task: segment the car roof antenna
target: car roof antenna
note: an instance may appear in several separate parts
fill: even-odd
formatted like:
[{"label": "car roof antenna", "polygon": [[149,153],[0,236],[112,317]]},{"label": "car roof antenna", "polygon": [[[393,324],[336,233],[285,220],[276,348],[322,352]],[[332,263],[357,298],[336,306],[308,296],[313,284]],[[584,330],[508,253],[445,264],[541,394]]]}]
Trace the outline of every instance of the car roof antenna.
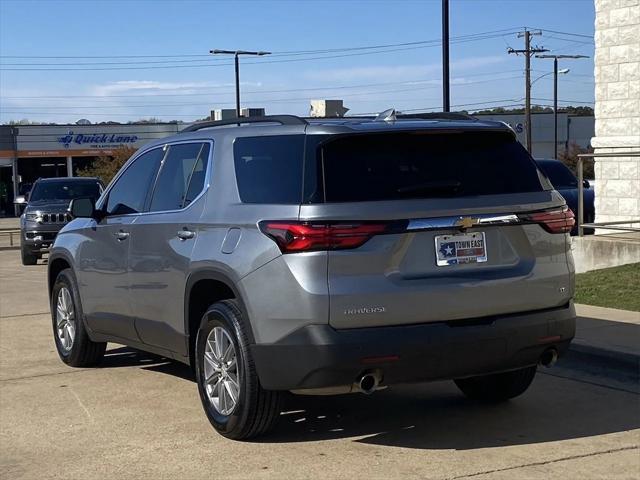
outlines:
[{"label": "car roof antenna", "polygon": [[376,122],[395,122],[396,120],[396,111],[394,108],[390,108],[378,114],[374,120]]}]

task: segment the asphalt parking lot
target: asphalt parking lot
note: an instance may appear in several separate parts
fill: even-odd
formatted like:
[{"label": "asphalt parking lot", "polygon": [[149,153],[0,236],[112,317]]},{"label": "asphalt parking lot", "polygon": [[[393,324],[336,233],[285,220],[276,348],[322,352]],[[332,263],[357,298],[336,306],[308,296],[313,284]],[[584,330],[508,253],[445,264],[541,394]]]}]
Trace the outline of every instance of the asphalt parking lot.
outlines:
[{"label": "asphalt parking lot", "polygon": [[110,345],[103,365],[97,369],[72,369],[59,362],[52,337],[45,281],[46,266],[21,267],[18,250],[0,250],[0,470],[3,478],[260,478],[431,478],[435,479],[590,478],[640,478],[640,398],[634,378],[606,372],[613,367],[572,359],[556,368],[540,371],[529,393],[501,406],[481,406],[466,400],[451,382],[399,387],[368,396],[318,397],[289,397],[275,434],[246,444],[227,440],[215,433],[202,411],[190,368],[117,345]]}]

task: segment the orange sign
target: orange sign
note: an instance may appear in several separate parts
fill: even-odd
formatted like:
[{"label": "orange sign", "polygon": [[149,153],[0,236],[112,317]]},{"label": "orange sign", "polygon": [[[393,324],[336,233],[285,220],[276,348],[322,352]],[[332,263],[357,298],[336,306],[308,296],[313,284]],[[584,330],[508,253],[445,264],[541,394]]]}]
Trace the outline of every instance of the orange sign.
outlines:
[{"label": "orange sign", "polygon": [[27,158],[46,157],[62,157],[95,156],[112,155],[114,150],[108,150],[92,149],[90,150],[41,150],[29,151],[31,150],[12,152],[15,153],[17,158],[22,158],[29,157]]}]

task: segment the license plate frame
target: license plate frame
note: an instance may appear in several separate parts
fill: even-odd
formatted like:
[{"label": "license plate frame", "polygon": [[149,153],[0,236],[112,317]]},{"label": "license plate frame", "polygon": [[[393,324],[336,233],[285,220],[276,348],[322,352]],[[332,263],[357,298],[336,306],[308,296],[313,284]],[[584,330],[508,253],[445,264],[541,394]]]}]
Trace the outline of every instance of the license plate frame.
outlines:
[{"label": "license plate frame", "polygon": [[[446,266],[470,264],[487,262],[487,249],[485,232],[467,232],[442,235],[436,235],[434,239],[435,245],[436,265],[441,267]],[[468,244],[461,242],[469,242]]]}]

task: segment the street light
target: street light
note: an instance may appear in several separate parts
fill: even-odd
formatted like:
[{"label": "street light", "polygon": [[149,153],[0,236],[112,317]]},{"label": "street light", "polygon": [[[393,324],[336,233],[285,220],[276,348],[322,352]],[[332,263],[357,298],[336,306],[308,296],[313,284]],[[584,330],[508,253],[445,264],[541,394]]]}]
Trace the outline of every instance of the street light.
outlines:
[{"label": "street light", "polygon": [[234,55],[235,71],[236,102],[236,117],[241,117],[240,102],[240,94],[239,71],[239,55],[245,55],[262,56],[271,54],[271,52],[261,51],[227,50],[223,50],[216,49],[210,50],[209,54],[223,54]]},{"label": "street light", "polygon": [[[558,59],[572,59],[589,58],[588,56],[582,55],[536,55],[536,58],[547,58],[545,59],[554,58],[554,68],[553,72],[554,76],[554,147],[554,158],[557,158],[557,144],[558,136],[557,115],[558,107],[557,109],[558,91],[558,73],[568,73],[570,69],[564,69],[558,70]],[[537,80],[548,74],[545,74],[538,78]]]},{"label": "street light", "polygon": [[[535,84],[537,81],[547,76],[556,73],[554,72],[548,72],[546,73],[541,75],[535,79],[531,82],[531,85]],[[566,74],[570,72],[570,69],[566,68],[564,69],[560,69],[556,72],[559,74]]]}]

